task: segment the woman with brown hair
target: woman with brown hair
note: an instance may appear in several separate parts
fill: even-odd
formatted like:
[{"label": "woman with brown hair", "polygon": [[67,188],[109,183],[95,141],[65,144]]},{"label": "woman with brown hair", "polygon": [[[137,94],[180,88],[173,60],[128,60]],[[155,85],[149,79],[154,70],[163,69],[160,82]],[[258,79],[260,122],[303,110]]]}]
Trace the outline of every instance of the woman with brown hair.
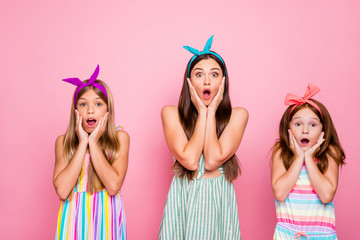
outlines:
[{"label": "woman with brown hair", "polygon": [[161,114],[166,141],[175,161],[173,168],[175,174],[170,187],[161,223],[159,234],[159,239],[240,239],[240,231],[236,198],[232,181],[237,178],[240,171],[238,160],[235,153],[239,146],[248,120],[248,112],[243,108],[232,108],[229,96],[229,75],[224,61],[220,55],[210,50],[213,36],[208,41],[202,52],[188,46],[184,47],[195,55],[190,60],[185,71],[183,84],[179,100],[178,106],[164,106]]}]

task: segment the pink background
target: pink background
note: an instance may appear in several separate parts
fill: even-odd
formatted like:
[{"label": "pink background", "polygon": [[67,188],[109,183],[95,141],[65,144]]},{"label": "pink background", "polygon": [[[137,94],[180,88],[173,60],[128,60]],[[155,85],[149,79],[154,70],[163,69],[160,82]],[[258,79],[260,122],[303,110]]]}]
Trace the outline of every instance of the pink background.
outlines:
[{"label": "pink background", "polygon": [[235,181],[242,237],[246,240],[271,239],[276,222],[274,201],[270,183],[270,149],[277,137],[278,123],[285,108],[283,102],[286,92],[302,95],[309,81],[320,86],[321,92],[315,97],[326,105],[331,114],[347,156],[347,164],[340,173],[339,187],[335,199],[338,239],[358,239],[360,184],[359,138],[360,132],[359,94],[360,62],[360,1],[270,1],[266,0],[244,1],[192,1],[82,1],[62,1],[59,6],[51,1],[8,1],[1,4],[0,15],[1,33],[0,42],[1,61],[0,144],[1,148],[0,187],[2,192],[0,200],[0,239],[53,239],[55,231],[59,202],[52,185],[52,174],[54,162],[54,143],[57,136],[64,133],[68,123],[71,99],[75,87],[60,81],[62,78],[79,76],[82,80],[89,77],[98,63],[101,68],[99,78],[105,80],[111,88],[115,98],[117,124],[122,124],[131,136],[131,145],[128,174],[122,190],[126,210],[129,239],[156,239],[167,194],[173,174],[170,170],[172,160],[163,136],[160,115],[161,108],[167,104],[177,105],[184,70],[191,54],[183,49],[181,45],[189,45],[199,49],[203,47],[208,37],[215,33],[213,49],[221,54],[227,63],[230,79],[230,90],[233,106],[244,106],[249,110],[250,118],[242,143],[237,153],[243,167],[243,175]]}]

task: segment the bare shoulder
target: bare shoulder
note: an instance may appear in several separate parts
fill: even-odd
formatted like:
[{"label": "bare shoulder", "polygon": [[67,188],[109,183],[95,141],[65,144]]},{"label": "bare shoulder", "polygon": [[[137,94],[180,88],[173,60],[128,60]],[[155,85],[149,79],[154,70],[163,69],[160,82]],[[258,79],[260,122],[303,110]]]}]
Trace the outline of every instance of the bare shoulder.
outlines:
[{"label": "bare shoulder", "polygon": [[247,110],[245,108],[239,107],[235,107],[231,109],[233,110],[232,111],[229,123],[233,126],[237,126],[243,128],[245,128],[247,124],[249,115]]},{"label": "bare shoulder", "polygon": [[232,108],[232,116],[230,117],[234,117],[238,119],[239,119],[239,118],[247,121],[249,116],[249,114],[247,110],[245,108],[241,107],[236,107]]},{"label": "bare shoulder", "polygon": [[62,147],[63,146],[64,136],[66,135],[61,135],[57,137],[55,144],[56,147]]},{"label": "bare shoulder", "polygon": [[281,173],[286,172],[286,170],[283,162],[281,156],[281,152],[282,152],[278,145],[278,143],[276,143],[272,149],[271,162],[272,171],[273,175],[275,170],[275,172],[279,172]]},{"label": "bare shoulder", "polygon": [[162,108],[161,115],[163,122],[164,120],[168,120],[172,121],[179,118],[178,111],[178,110],[177,106],[171,105],[167,105]]},{"label": "bare shoulder", "polygon": [[171,105],[167,105],[163,107],[161,113],[162,117],[165,116],[176,114],[178,114],[178,111],[177,106]]},{"label": "bare shoulder", "polygon": [[281,160],[281,149],[279,148],[279,144],[277,143],[273,146],[272,151],[272,155],[271,157],[272,161],[277,160]]},{"label": "bare shoulder", "polygon": [[129,143],[130,141],[130,137],[128,133],[124,130],[118,130],[117,132],[117,136],[120,142],[120,144]]}]

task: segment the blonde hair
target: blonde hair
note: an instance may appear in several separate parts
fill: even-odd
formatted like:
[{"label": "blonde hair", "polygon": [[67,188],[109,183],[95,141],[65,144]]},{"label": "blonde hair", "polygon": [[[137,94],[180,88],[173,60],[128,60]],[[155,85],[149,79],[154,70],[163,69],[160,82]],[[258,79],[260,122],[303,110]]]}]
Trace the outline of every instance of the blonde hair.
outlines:
[{"label": "blonde hair", "polygon": [[[104,133],[99,140],[100,146],[105,156],[108,160],[111,165],[115,159],[117,159],[120,153],[120,143],[117,137],[114,115],[114,103],[112,94],[108,86],[104,82],[100,80],[96,80],[95,82],[101,84],[105,89],[107,93],[108,99],[103,92],[96,88],[92,86],[87,86],[82,89],[78,92],[76,102],[78,101],[81,96],[89,90],[93,90],[107,105],[107,110],[109,113],[105,132]],[[70,115],[70,119],[68,127],[64,137],[63,146],[64,159],[68,163],[70,162],[79,144],[78,136],[75,131],[76,123],[76,117],[75,112],[74,99],[72,99],[71,111]],[[91,192],[98,191],[102,191],[104,187],[95,171],[93,166],[90,161],[89,172],[89,179],[87,187],[87,191]],[[80,175],[74,187],[79,183]],[[85,80],[84,83],[88,83],[88,80]],[[72,196],[73,190],[70,196]]]}]

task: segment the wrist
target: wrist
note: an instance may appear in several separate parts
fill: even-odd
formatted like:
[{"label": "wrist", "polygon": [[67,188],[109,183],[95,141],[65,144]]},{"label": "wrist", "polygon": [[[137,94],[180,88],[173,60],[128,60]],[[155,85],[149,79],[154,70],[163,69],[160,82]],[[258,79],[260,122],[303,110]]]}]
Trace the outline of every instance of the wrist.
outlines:
[{"label": "wrist", "polygon": [[214,108],[208,107],[208,111],[207,111],[209,116],[210,113],[210,115],[214,115],[215,117],[216,111],[218,109]]},{"label": "wrist", "polygon": [[94,139],[89,139],[89,146],[93,146],[97,144],[98,144],[98,140]]},{"label": "wrist", "polygon": [[299,162],[304,163],[305,159],[304,155],[302,154],[298,155],[295,155],[295,159],[294,160],[295,162]]},{"label": "wrist", "polygon": [[313,161],[314,160],[314,156],[312,154],[308,155],[310,154],[305,154],[305,161]]},{"label": "wrist", "polygon": [[198,111],[198,115],[201,116],[199,115],[206,116],[208,112],[208,111],[206,107],[204,108],[200,108]]},{"label": "wrist", "polygon": [[81,148],[82,147],[87,148],[88,144],[88,141],[86,140],[79,140],[79,146],[77,147]]}]

